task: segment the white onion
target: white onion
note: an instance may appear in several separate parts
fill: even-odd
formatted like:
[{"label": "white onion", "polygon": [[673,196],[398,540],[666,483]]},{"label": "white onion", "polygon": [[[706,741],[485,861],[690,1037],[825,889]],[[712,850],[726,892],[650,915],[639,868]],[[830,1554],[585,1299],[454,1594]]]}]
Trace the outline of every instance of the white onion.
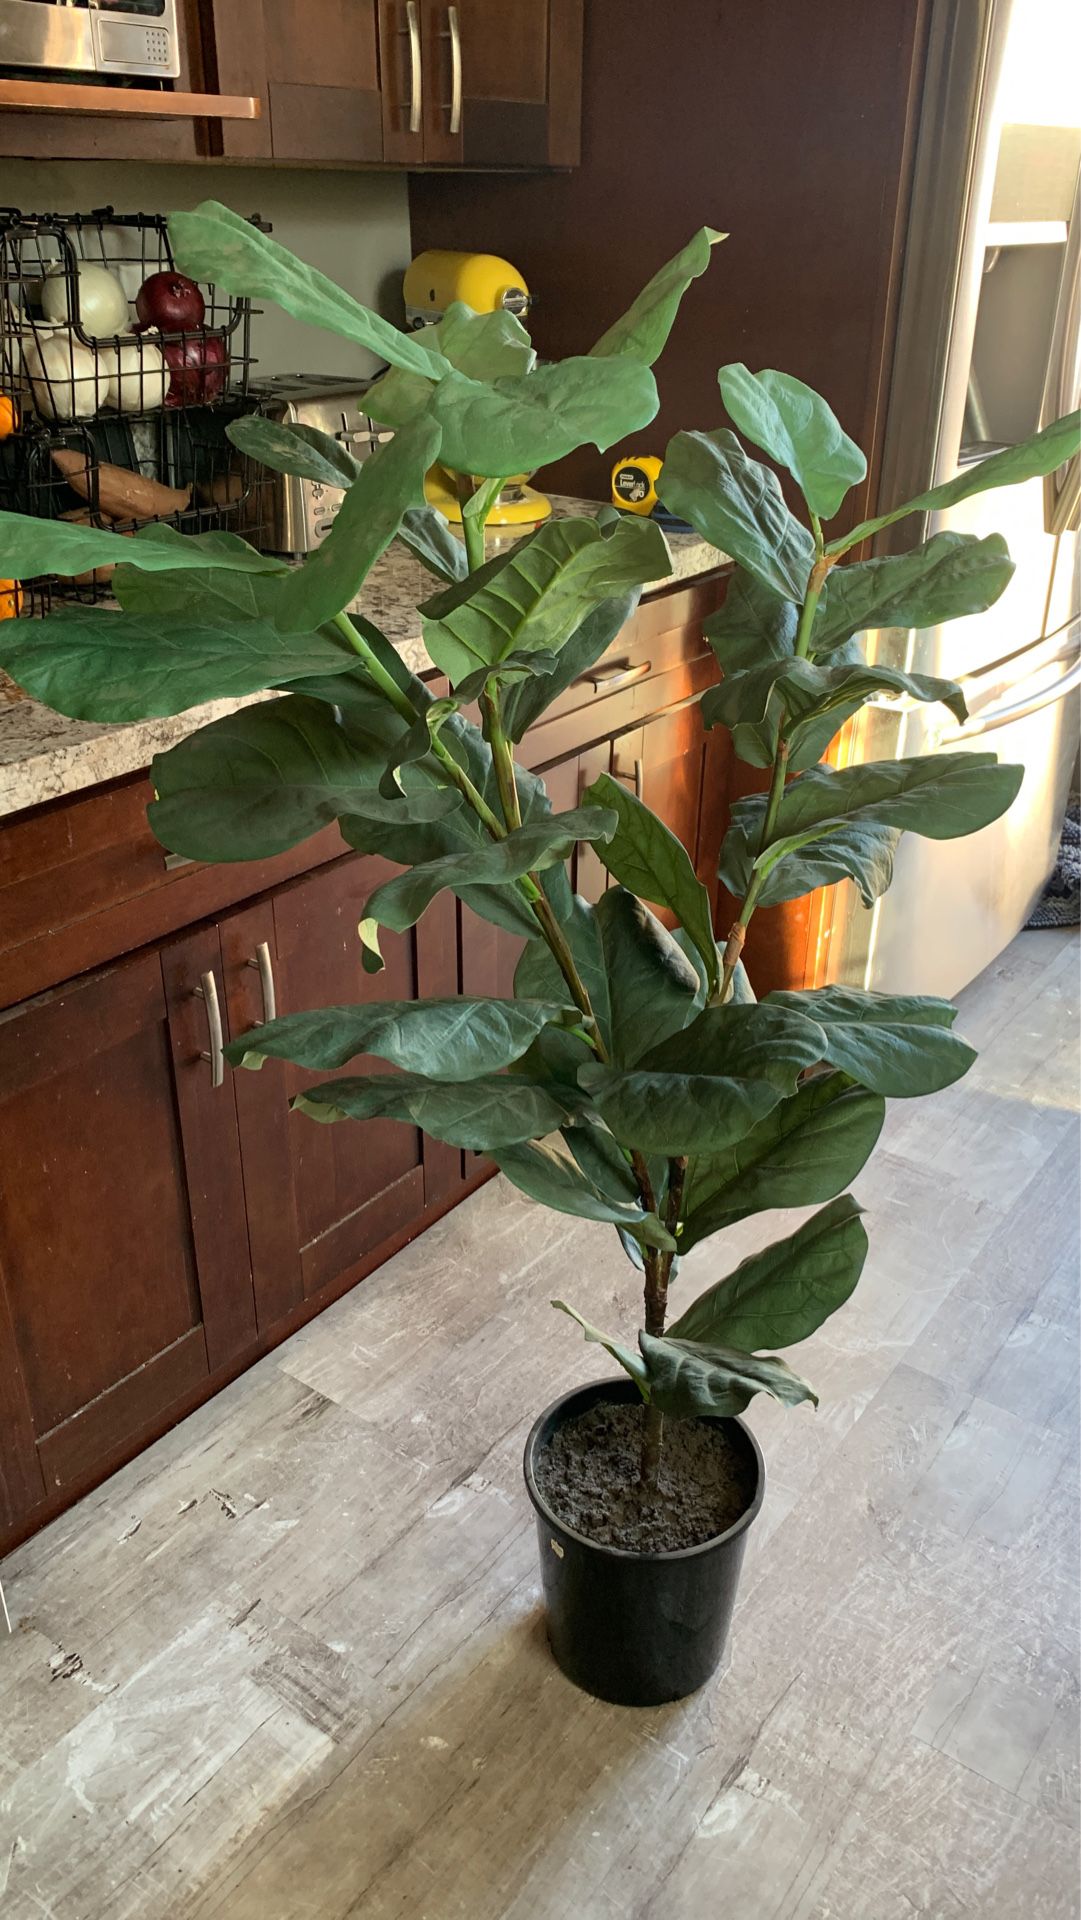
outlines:
[{"label": "white onion", "polygon": [[128,302],[119,278],[105,267],[90,261],[81,261],[77,263],[78,287],[78,310],[76,315],[69,314],[68,287],[64,268],[59,265],[47,269],[42,296],[42,308],[46,318],[65,323],[77,320],[86,334],[92,337],[116,335],[127,329],[129,318]]},{"label": "white onion", "polygon": [[45,419],[88,418],[94,414],[99,404],[99,374],[95,355],[65,330],[58,329],[34,339],[24,338],[23,356],[37,412]]},{"label": "white onion", "polygon": [[122,412],[136,412],[163,407],[170,376],[161,351],[152,342],[134,337],[117,348],[107,347],[98,350],[97,361],[102,379],[106,383],[103,395],[104,403],[115,407]]}]

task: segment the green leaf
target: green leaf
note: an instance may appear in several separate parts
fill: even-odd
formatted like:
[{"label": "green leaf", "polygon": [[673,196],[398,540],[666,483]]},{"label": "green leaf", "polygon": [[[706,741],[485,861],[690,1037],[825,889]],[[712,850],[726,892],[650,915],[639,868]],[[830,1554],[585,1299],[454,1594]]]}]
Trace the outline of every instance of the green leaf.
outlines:
[{"label": "green leaf", "polygon": [[291,571],[281,584],[277,600],[277,624],[286,632],[308,630],[334,618],[355,598],[371,569],[396,535],[406,508],[423,499],[424,475],[439,449],[439,430],[426,418],[397,432],[362,464],[358,479],[347,490],[327,536],[301,566]]},{"label": "green leaf", "polygon": [[685,519],[711,544],[733,558],[779,596],[802,604],[814,556],[813,538],[785,505],[778,480],[771,470],[748,457],[734,434],[724,428],[711,433],[679,433],[668,443],[660,486],[666,508]]},{"label": "green leaf", "polygon": [[347,667],[352,655],[336,637],[312,631],[285,636],[264,619],[238,620],[234,632],[219,624],[202,626],[189,613],[142,615],[73,606],[39,621],[10,621],[0,628],[0,660],[22,689],[58,712],[77,719],[118,722],[173,715],[214,699],[237,699],[305,675],[337,674]]},{"label": "green leaf", "polygon": [[720,369],[718,380],[724,404],[737,429],[793,475],[811,511],[822,520],[833,518],[848,490],[865,478],[868,463],[858,446],[844,432],[828,404],[814,390],[792,376],[768,369],[754,376],[743,363],[733,363]]},{"label": "green leaf", "polygon": [[[272,622],[284,567],[277,573],[257,574],[203,566],[183,573],[144,572],[134,566],[117,566],[112,579],[112,592],[125,613],[177,620],[183,615],[197,627],[220,627],[230,634],[251,621]],[[335,635],[334,639],[345,666],[346,650]]]},{"label": "green leaf", "polygon": [[812,630],[811,653],[818,660],[846,643],[855,633],[887,627],[923,628],[984,611],[998,600],[1013,575],[1014,565],[1002,535],[984,537],[943,531],[905,555],[881,557],[834,567],[827,577]]},{"label": "green leaf", "polygon": [[189,212],[177,212],[169,216],[168,233],[176,266],[196,280],[213,282],[230,293],[272,302],[297,319],[357,343],[393,365],[432,379],[439,379],[449,363],[423,343],[421,335],[403,332],[358,302],[329,279],[218,202],[208,199]]},{"label": "green leaf", "polygon": [[[401,368],[394,366],[378,377],[364,395],[366,411],[377,424],[397,429],[413,422],[426,412],[435,389],[435,380]],[[430,340],[434,328],[424,327],[425,338]]]},{"label": "green leaf", "polygon": [[720,686],[709,689],[702,701],[703,722],[708,725],[722,724],[731,731],[737,756],[753,766],[769,766],[773,763],[782,717],[790,749],[789,766],[795,771],[815,763],[839,727],[876,692],[900,693],[920,702],[942,701],[962,724],[968,715],[963,693],[956,682],[865,663],[822,666],[802,658],[779,659],[757,668],[730,671]]},{"label": "green leaf", "polygon": [[[867,850],[877,865],[889,858],[889,849],[874,835],[867,844],[862,831],[870,826],[914,831],[932,839],[960,838],[987,825],[1006,811],[1019,791],[1024,768],[998,764],[995,754],[964,752],[858,764],[839,770],[819,765],[786,785],[768,847],[759,851],[766,796],[753,794],[732,806],[732,823],[722,851],[722,877],[733,892],[744,897],[752,868],[763,868],[769,875],[759,903],[770,904],[794,894],[777,891],[774,881],[778,868],[797,852],[806,860],[808,843],[827,835],[832,844],[816,850],[816,858],[850,861],[854,852],[860,879],[869,878],[862,861]],[[853,839],[847,831],[854,825],[861,831]]]},{"label": "green leaf", "polygon": [[[608,981],[599,925],[594,908],[578,896],[574,896],[570,913],[562,918],[561,924],[579,974],[587,990],[602,1038],[607,1046],[611,1044],[611,1016]],[[557,964],[546,944],[538,941],[523,952],[517,964],[513,982],[516,995],[530,998],[556,999],[565,991],[565,982]]]},{"label": "green leaf", "polygon": [[654,275],[626,312],[604,333],[591,350],[591,357],[598,358],[622,355],[652,367],[666,344],[682,298],[692,280],[703,274],[710,262],[712,249],[729,235],[703,226],[685,246]]},{"label": "green leaf", "polygon": [[608,871],[624,886],[640,897],[674,913],[702,956],[712,994],[720,979],[709,895],[698,879],[686,849],[649,808],[609,775],[602,775],[585,791],[583,802],[611,809],[617,815],[617,828],[606,843],[595,848]]},{"label": "green leaf", "polygon": [[667,1335],[656,1338],[642,1331],[638,1341],[648,1370],[648,1400],[663,1412],[676,1417],[731,1417],[743,1412],[754,1395],[763,1390],[786,1406],[808,1401],[817,1406],[817,1397],[809,1385],[776,1356],[757,1356],[724,1346],[679,1340]]},{"label": "green leaf", "polygon": [[690,1024],[648,1048],[638,1062],[648,1072],[694,1075],[727,1075],[741,1080],[768,1081],[781,1094],[793,1093],[799,1074],[826,1059],[826,1036],[809,1009],[788,1004],[807,1000],[809,994],[788,995],[783,1006],[771,995],[764,1001],[704,1008]]},{"label": "green leaf", "polygon": [[639,1385],[644,1397],[648,1398],[647,1385],[647,1366],[642,1358],[624,1345],[610,1338],[598,1330],[573,1308],[561,1300],[552,1300],[552,1306],[566,1314],[581,1327],[588,1342],[601,1344]]},{"label": "green leaf", "polygon": [[358,478],[361,467],[340,440],[314,427],[301,424],[289,425],[255,414],[240,417],[226,425],[226,436],[240,451],[275,471],[310,480],[335,489],[346,489]]},{"label": "green leaf", "polygon": [[730,578],[722,606],[703,623],[703,632],[725,674],[740,670],[764,667],[771,662],[788,660],[794,656],[799,610],[793,601],[783,597],[742,567],[737,567]]},{"label": "green leaf", "polygon": [[1028,440],[981,459],[969,462],[956,477],[931,489],[887,513],[865,521],[827,547],[829,553],[845,552],[885,527],[914,512],[938,511],[983,492],[1051,473],[1078,453],[1081,413],[1077,410],[1058,419]]},{"label": "green leaf", "polygon": [[589,1093],[599,1113],[617,1140],[627,1146],[670,1157],[719,1152],[741,1139],[782,1097],[772,1082],[705,1073],[682,1073],[639,1069],[624,1070],[595,1061],[579,1068],[579,1084]]},{"label": "green leaf", "polygon": [[304,840],[344,814],[424,830],[461,808],[461,798],[452,790],[431,789],[388,801],[376,790],[383,760],[363,750],[325,704],[296,695],[244,709],[198,730],[152,761],[151,778],[157,796],[147,809],[150,826],[163,845],[191,859],[216,862],[268,858]]},{"label": "green leaf", "polygon": [[421,609],[425,646],[434,663],[455,683],[479,668],[496,665],[512,654],[536,650],[555,652],[568,640],[593,608],[645,580],[663,579],[672,569],[664,536],[655,522],[629,517],[607,537],[591,518],[549,520],[527,541],[486,563],[482,569],[429,600]]},{"label": "green leaf", "polygon": [[[77,522],[45,519],[31,514],[0,511],[0,553],[10,576],[20,580],[48,574],[70,576],[118,562],[146,571],[222,568],[246,573],[279,574],[284,570],[280,559],[259,553],[234,537],[223,543],[220,533],[176,535],[173,528],[144,529],[133,537]],[[146,535],[175,534],[171,540]]]},{"label": "green leaf", "polygon": [[640,1206],[612,1201],[599,1192],[569,1157],[548,1142],[536,1141],[516,1147],[499,1149],[492,1156],[505,1175],[517,1188],[542,1204],[565,1214],[621,1227],[652,1246],[673,1252],[676,1244],[655,1215],[644,1213]]},{"label": "green leaf", "polygon": [[440,1083],[415,1074],[382,1073],[319,1083],[291,1101],[293,1108],[317,1120],[331,1122],[343,1119],[391,1118],[414,1126],[451,1145],[483,1153],[555,1132],[567,1118],[567,1110],[546,1088],[512,1074],[486,1074],[462,1083]]},{"label": "green leaf", "polygon": [[529,374],[535,366],[537,357],[525,327],[514,313],[503,307],[487,312],[476,312],[462,301],[455,301],[447,307],[442,319],[433,329],[439,351],[455,369],[477,381],[488,382],[501,378]]},{"label": "green leaf", "polygon": [[847,1188],[873,1151],[885,1117],[885,1098],[854,1084],[841,1073],[828,1073],[805,1082],[792,1097],[779,1103],[745,1135],[722,1153],[695,1157],[688,1167],[680,1245],[682,1253],[711,1234],[751,1214],[773,1208],[802,1207],[827,1201]]},{"label": "green leaf", "polygon": [[751,1351],[794,1344],[808,1337],[850,1297],[860,1277],[868,1246],[860,1208],[851,1195],[844,1195],[820,1210],[792,1234],[743,1260],[734,1271],[705,1292],[667,1330],[668,1337],[695,1342],[716,1343]]},{"label": "green leaf", "polygon": [[[892,881],[895,855],[902,832],[898,829],[856,820],[810,837],[773,866],[760,891],[758,904],[766,907],[800,898],[820,888],[852,879],[866,908],[887,891]],[[739,900],[745,897],[752,879],[757,842],[755,821],[736,817],[741,801],[732,808],[733,820],[722,848],[720,876],[723,883]]]},{"label": "green leaf", "polygon": [[549,672],[530,683],[519,683],[505,692],[503,700],[503,720],[505,729],[512,742],[518,743],[547,707],[576,680],[602,657],[636,609],[640,596],[638,588],[604,601],[591,611],[561,647]]},{"label": "green leaf", "polygon": [[610,994],[610,1049],[615,1065],[632,1066],[656,1043],[684,1026],[694,1016],[699,988],[699,975],[671,934],[639,899],[619,885],[603,894],[594,910],[600,931]]},{"label": "green leaf", "polygon": [[574,357],[538,368],[528,375],[481,384],[454,370],[441,379],[430,401],[430,412],[442,429],[441,460],[455,471],[486,477],[504,477],[531,472],[590,442],[601,451],[650,423],[658,408],[656,385],[649,369],[628,358],[598,359]]},{"label": "green leaf", "polygon": [[957,1011],[949,1002],[931,997],[893,996],[839,985],[797,993],[775,992],[768,995],[762,1006],[784,1007],[813,1019],[826,1035],[822,1058],[871,1090],[890,1097],[910,1097],[935,1092],[953,1083],[965,1074],[976,1058],[975,1050],[949,1031]]},{"label": "green leaf", "polygon": [[440,891],[449,888],[469,899],[471,889],[479,885],[504,884],[565,859],[578,839],[590,839],[611,830],[611,816],[598,808],[587,807],[548,817],[515,830],[500,841],[480,842],[466,853],[445,856],[396,876],[375,890],[367,902],[366,918],[400,932],[413,926]]},{"label": "green leaf", "polygon": [[268,1057],[284,1059],[314,1070],[334,1070],[365,1053],[439,1081],[464,1082],[502,1069],[521,1057],[544,1028],[565,1023],[566,1005],[492,998],[454,998],[410,1001],[376,1001],[291,1014],[245,1033],[225,1049],[231,1064],[258,1067]]},{"label": "green leaf", "polygon": [[454,536],[444,515],[429,506],[407,508],[402,517],[397,536],[407,548],[428,570],[446,583],[451,584],[464,578],[468,572],[468,561],[463,542]]}]

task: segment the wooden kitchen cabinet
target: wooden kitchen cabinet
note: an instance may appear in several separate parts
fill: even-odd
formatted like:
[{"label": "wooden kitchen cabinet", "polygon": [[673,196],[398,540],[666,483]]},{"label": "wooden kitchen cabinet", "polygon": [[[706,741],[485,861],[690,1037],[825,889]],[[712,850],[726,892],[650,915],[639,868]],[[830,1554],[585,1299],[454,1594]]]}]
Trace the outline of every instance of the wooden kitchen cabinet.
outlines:
[{"label": "wooden kitchen cabinet", "polygon": [[196,992],[208,974],[219,977],[217,938],[203,929],[168,947],[74,982],[0,1015],[0,1150],[4,1198],[0,1218],[0,1424],[0,1517],[9,1521],[50,1494],[84,1484],[88,1464],[105,1466],[152,1421],[157,1408],[179,1399],[250,1347],[256,1335],[232,1075],[214,1088],[208,1061],[207,1008]]},{"label": "wooden kitchen cabinet", "polygon": [[579,159],[583,0],[407,0],[379,0],[384,160],[410,167],[516,168],[575,165]]}]

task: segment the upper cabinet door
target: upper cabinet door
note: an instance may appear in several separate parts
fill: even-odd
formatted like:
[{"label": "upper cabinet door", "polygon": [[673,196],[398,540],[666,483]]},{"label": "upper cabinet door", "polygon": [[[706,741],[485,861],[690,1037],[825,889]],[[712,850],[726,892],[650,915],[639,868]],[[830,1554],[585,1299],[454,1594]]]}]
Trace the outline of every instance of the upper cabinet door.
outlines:
[{"label": "upper cabinet door", "polygon": [[273,158],[277,161],[305,161],[352,164],[379,162],[384,158],[376,0],[319,0],[319,7],[301,6],[294,0],[263,0],[263,27]]},{"label": "upper cabinet door", "polygon": [[472,168],[574,165],[579,157],[582,44],[582,0],[419,0],[421,18],[423,162],[435,166],[461,165]]},{"label": "upper cabinet door", "polygon": [[427,76],[422,37],[422,0],[379,0],[378,11],[383,148],[385,162],[402,166],[421,165],[425,158],[425,119],[433,104],[424,98]]}]

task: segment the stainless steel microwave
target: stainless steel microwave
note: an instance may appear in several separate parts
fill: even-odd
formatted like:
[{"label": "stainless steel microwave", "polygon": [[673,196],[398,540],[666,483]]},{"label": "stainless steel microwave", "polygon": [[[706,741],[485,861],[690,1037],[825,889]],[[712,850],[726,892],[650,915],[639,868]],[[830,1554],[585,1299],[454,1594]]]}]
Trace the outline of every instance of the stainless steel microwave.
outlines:
[{"label": "stainless steel microwave", "polygon": [[173,79],[180,73],[175,0],[111,0],[104,5],[95,0],[0,0],[0,69],[30,70],[55,74],[147,75]]}]

